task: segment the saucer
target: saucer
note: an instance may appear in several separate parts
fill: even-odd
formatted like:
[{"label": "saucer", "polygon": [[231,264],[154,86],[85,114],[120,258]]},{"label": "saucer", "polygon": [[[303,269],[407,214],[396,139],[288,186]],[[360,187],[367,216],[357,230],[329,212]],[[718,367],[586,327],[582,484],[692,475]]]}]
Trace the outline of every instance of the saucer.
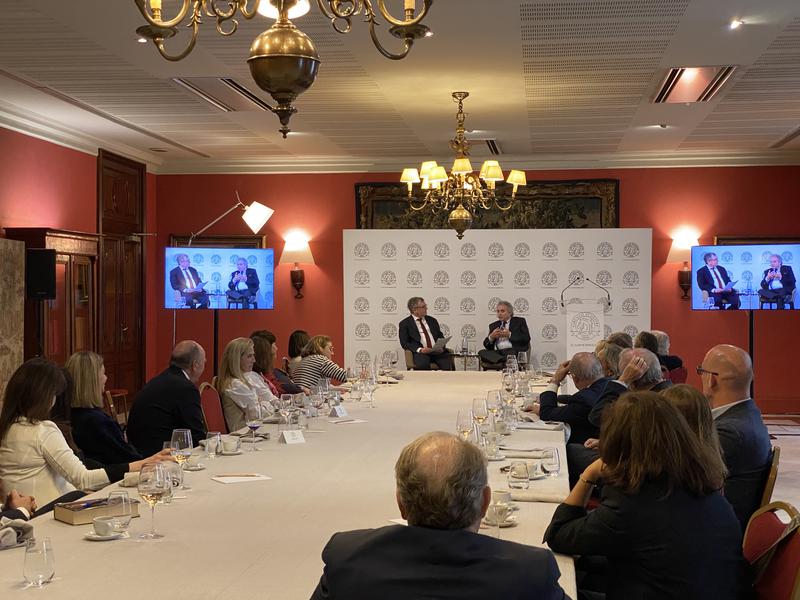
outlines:
[{"label": "saucer", "polygon": [[93,530],[84,535],[84,539],[91,541],[107,541],[129,537],[128,532],[118,532],[108,535],[103,536],[96,534]]},{"label": "saucer", "polygon": [[529,475],[529,480],[539,480],[544,479],[548,476],[547,475],[543,473],[538,473],[540,474],[533,474]]},{"label": "saucer", "polygon": [[[504,528],[513,527],[517,525],[517,517],[512,515],[508,517],[504,521],[500,523],[500,528]],[[482,523],[487,526],[492,527],[496,526],[495,522],[491,522],[484,518]]]},{"label": "saucer", "polygon": [[493,457],[488,455],[487,460],[490,461],[501,461],[506,460],[507,456],[501,454]]},{"label": "saucer", "polygon": [[190,466],[188,465],[184,467],[185,472],[186,471],[191,471],[189,472],[205,470],[207,468],[203,465]]},{"label": "saucer", "polygon": [[225,456],[230,456],[239,455],[243,453],[244,452],[240,449],[232,452],[228,451],[222,451],[221,454]]}]

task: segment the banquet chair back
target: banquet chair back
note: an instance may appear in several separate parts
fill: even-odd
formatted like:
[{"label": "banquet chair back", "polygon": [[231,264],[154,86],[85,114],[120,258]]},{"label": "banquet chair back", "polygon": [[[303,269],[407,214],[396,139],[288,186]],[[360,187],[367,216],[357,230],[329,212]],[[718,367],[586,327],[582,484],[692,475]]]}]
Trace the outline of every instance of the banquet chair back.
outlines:
[{"label": "banquet chair back", "polygon": [[780,447],[775,446],[773,448],[770,466],[761,500],[760,507],[764,507],[771,502],[775,484],[777,478],[780,455]]},{"label": "banquet chair back", "polygon": [[[413,352],[409,350],[405,350],[404,353],[405,357],[405,361],[407,370],[414,370]],[[433,370],[439,370],[438,364],[431,363],[430,367],[432,371]]]},{"label": "banquet chair back", "polygon": [[743,544],[743,555],[752,567],[754,596],[758,600],[800,600],[800,537],[798,527],[800,523],[800,514],[792,505],[782,502],[774,502],[756,511],[751,518],[745,532]]},{"label": "banquet chair back", "polygon": [[224,434],[229,432],[224,417],[220,397],[216,389],[212,385],[207,382],[203,382],[200,386],[201,407],[206,425],[207,431],[217,431]]},{"label": "banquet chair back", "polygon": [[127,389],[111,389],[104,392],[103,397],[104,411],[115,421],[121,426],[123,430],[126,429],[129,410],[127,399]]},{"label": "banquet chair back", "polygon": [[668,371],[669,377],[673,384],[681,384],[686,383],[688,376],[688,370],[683,366],[673,369]]}]

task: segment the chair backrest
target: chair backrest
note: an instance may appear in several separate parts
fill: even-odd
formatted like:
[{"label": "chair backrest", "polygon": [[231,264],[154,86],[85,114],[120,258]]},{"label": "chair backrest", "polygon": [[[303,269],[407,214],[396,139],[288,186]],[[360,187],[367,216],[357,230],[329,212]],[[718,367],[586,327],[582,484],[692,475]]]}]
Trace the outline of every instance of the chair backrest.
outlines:
[{"label": "chair backrest", "polygon": [[116,407],[114,402],[114,398],[110,390],[104,391],[103,398],[104,410],[115,422],[119,422],[119,419]]},{"label": "chair backrest", "polygon": [[772,453],[772,457],[770,466],[761,500],[760,507],[764,507],[771,502],[772,495],[777,477],[780,455],[780,447],[774,446]]},{"label": "chair backrest", "polygon": [[413,357],[413,353],[409,350],[405,350],[404,353],[406,366],[407,370],[413,370],[414,366]]},{"label": "chair backrest", "polygon": [[669,371],[669,379],[675,384],[681,384],[686,382],[688,377],[688,371],[685,366],[681,366],[676,368]]},{"label": "chair backrest", "polygon": [[[755,597],[759,600],[797,600],[800,596],[800,529],[800,514],[792,505],[781,502],[774,502],[756,511],[751,518],[745,532],[743,544],[743,554],[753,568]],[[783,518],[777,513],[784,512]]]},{"label": "chair backrest", "polygon": [[665,366],[661,365],[661,368],[662,378],[667,381],[672,381],[670,372]]},{"label": "chair backrest", "polygon": [[224,434],[228,433],[221,402],[218,392],[212,385],[207,382],[203,382],[199,388],[201,400],[201,405],[206,426],[208,431],[217,431]]},{"label": "chair backrest", "polygon": [[216,375],[212,377],[212,379],[210,384],[216,391],[217,387],[218,378]]}]

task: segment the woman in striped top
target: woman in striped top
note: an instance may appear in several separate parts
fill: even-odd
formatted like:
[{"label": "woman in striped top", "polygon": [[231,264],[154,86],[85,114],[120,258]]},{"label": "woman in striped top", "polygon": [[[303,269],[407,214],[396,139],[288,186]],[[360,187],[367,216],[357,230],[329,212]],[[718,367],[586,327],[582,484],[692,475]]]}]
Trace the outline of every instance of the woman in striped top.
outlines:
[{"label": "woman in striped top", "polygon": [[292,377],[293,381],[299,385],[311,388],[319,385],[320,379],[329,378],[340,383],[346,381],[347,377],[346,370],[338,366],[332,359],[334,351],[330,337],[318,335],[311,338],[303,350],[301,361],[294,371]]}]

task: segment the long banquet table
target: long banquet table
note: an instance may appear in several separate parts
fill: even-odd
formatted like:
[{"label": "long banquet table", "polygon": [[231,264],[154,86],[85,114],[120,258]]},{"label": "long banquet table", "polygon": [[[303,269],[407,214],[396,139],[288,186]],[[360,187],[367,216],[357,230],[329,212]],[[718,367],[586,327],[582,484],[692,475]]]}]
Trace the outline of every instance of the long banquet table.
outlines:
[{"label": "long banquet table", "polygon": [[[56,578],[36,596],[80,600],[105,596],[118,600],[147,598],[202,599],[259,597],[270,600],[300,600],[310,597],[322,571],[321,550],[334,531],[379,527],[400,516],[395,502],[394,464],[402,447],[418,435],[431,430],[454,431],[458,408],[469,408],[473,397],[484,396],[487,390],[500,387],[500,375],[492,372],[409,372],[398,385],[382,385],[375,394],[375,408],[349,402],[344,404],[352,416],[368,420],[362,424],[331,424],[327,418],[312,418],[310,428],[325,431],[306,434],[307,444],[290,446],[274,441],[277,426],[271,425],[273,440],[259,444],[261,452],[253,452],[243,443],[244,454],[205,460],[206,470],[185,474],[191,488],[182,499],[156,507],[156,527],[165,537],[160,540],[140,540],[135,537],[150,526],[149,507],[141,505],[142,518],[132,520],[131,538],[98,543],[82,539],[92,526],[71,526],[56,521],[49,515],[34,520],[36,537],[51,537],[56,559]],[[557,504],[519,501],[518,526],[501,530],[501,538],[537,546]],[[563,461],[560,476],[531,482],[531,488],[567,496],[568,484],[563,435],[560,431],[525,431],[519,431],[503,439],[558,447]],[[27,593],[22,577],[24,549],[0,551],[0,596]],[[269,475],[273,480],[224,485],[211,480],[213,474],[253,472]],[[576,598],[574,566],[571,557],[556,555],[561,573],[561,585],[572,598]],[[499,469],[503,462],[490,462],[489,469],[492,488],[508,488]],[[120,487],[115,483],[95,495],[100,496]],[[132,497],[137,497],[135,488],[128,488]]]}]

